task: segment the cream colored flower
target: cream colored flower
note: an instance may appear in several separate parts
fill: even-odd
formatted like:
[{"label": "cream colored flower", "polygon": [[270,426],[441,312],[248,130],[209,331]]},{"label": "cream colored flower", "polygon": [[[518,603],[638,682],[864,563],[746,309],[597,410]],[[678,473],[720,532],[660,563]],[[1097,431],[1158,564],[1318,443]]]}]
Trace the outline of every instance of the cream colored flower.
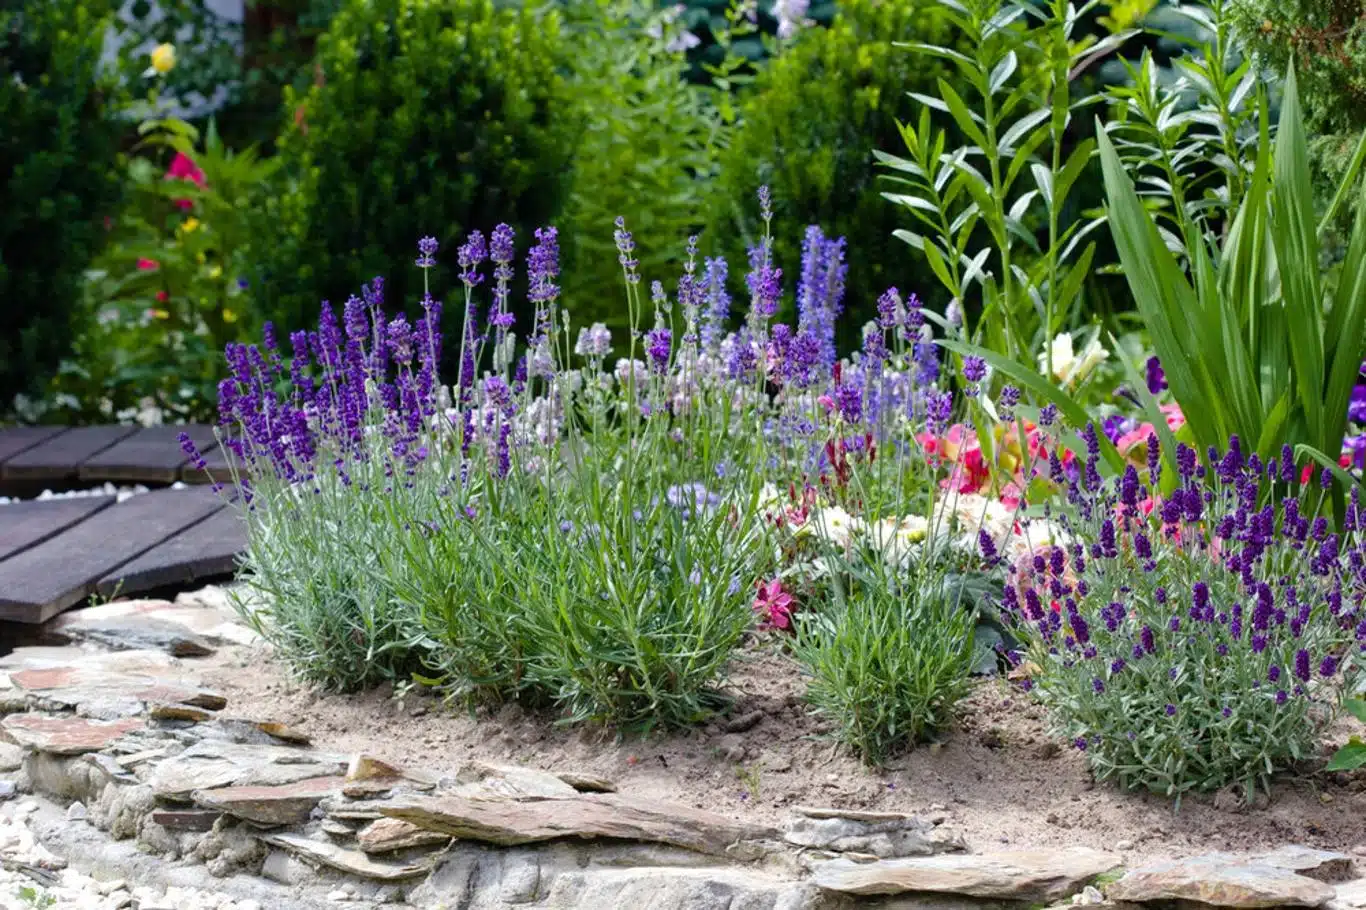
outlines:
[{"label": "cream colored flower", "polygon": [[867,537],[873,548],[880,552],[885,560],[892,563],[899,563],[905,560],[915,552],[916,546],[928,537],[929,523],[925,518],[917,515],[911,515],[898,518],[885,518],[867,527]]},{"label": "cream colored flower", "polygon": [[167,43],[161,43],[150,54],[151,67],[156,73],[164,75],[174,68],[176,61],[176,53],[174,45]]},{"label": "cream colored flower", "polygon": [[1071,538],[1060,525],[1055,522],[1038,519],[1034,519],[1009,536],[1004,547],[1004,555],[1010,562],[1015,562],[1038,553],[1045,553],[1055,547],[1067,547],[1071,542]]},{"label": "cream colored flower", "polygon": [[[1090,340],[1079,354],[1075,351],[1071,333],[1061,333],[1054,337],[1051,345],[1053,378],[1066,387],[1083,381],[1097,366],[1108,358],[1109,352],[1095,339]],[[1046,352],[1039,357],[1040,370],[1046,370],[1048,366],[1048,356]]]},{"label": "cream colored flower", "polygon": [[851,515],[845,510],[837,506],[831,506],[813,510],[808,524],[818,536],[840,547],[847,547],[854,536],[863,530],[864,524],[861,520]]}]

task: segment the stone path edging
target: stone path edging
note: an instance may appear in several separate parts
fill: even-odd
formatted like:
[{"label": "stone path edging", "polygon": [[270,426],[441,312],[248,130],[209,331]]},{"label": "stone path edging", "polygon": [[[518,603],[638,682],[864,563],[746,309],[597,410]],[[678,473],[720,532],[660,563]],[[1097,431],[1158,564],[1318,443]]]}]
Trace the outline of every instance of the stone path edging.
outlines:
[{"label": "stone path edging", "polygon": [[[873,908],[985,908],[1075,903],[1125,907],[1188,900],[1195,906],[1242,908],[1286,906],[1366,910],[1366,873],[1351,856],[1295,846],[1260,855],[1209,854],[1123,870],[1120,857],[1084,848],[975,853],[943,819],[816,807],[797,810],[781,830],[616,792],[614,783],[564,768],[555,772],[470,761],[449,779],[363,755],[330,755],[272,719],[234,716],[224,698],[199,686],[190,660],[175,657],[253,641],[218,597],[201,596],[178,605],[125,607],[91,618],[99,634],[82,634],[79,614],[65,626],[86,645],[18,650],[0,663],[0,806],[22,791],[71,805],[67,816],[154,854],[210,887],[223,876],[246,875],[279,883],[308,901],[481,910],[524,908],[798,910]],[[39,860],[7,863],[45,874]]]}]

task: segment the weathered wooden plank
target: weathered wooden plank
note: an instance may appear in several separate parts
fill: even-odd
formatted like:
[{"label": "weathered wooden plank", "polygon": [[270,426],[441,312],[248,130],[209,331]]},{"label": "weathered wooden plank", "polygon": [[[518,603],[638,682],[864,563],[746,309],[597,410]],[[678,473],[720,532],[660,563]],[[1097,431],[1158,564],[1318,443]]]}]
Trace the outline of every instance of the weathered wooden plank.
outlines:
[{"label": "weathered wooden plank", "polygon": [[160,490],[136,496],[96,513],[61,534],[0,562],[0,620],[40,623],[71,606],[93,592],[98,581],[181,530],[223,508],[222,501],[204,487],[176,490]]},{"label": "weathered wooden plank", "polygon": [[201,521],[186,528],[105,576],[96,586],[96,593],[105,596],[135,593],[209,577],[228,575],[234,571],[237,557],[246,547],[245,525],[236,508],[223,508]]},{"label": "weathered wooden plank", "polygon": [[179,441],[179,433],[186,432],[201,451],[217,446],[212,427],[204,425],[160,426],[143,428],[90,458],[81,464],[78,473],[82,480],[94,482],[112,481],[117,482],[170,483],[179,479],[181,471],[191,460],[182,450]]},{"label": "weathered wooden plank", "polygon": [[0,561],[46,540],[66,528],[76,524],[98,511],[115,503],[115,496],[85,496],[41,501],[31,500],[0,506]]},{"label": "weathered wooden plank", "polygon": [[67,427],[55,426],[19,426],[0,429],[0,464],[5,461],[65,431]]},{"label": "weathered wooden plank", "polygon": [[8,480],[30,479],[53,480],[75,479],[80,465],[95,455],[138,431],[136,426],[101,426],[76,427],[43,442],[0,464],[0,476]]}]

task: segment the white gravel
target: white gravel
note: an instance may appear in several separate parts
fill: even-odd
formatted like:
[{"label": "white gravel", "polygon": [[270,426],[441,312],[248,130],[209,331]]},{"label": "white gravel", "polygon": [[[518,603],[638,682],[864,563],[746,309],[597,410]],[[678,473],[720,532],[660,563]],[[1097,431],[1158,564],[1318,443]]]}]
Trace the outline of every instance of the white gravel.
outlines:
[{"label": "white gravel", "polygon": [[164,888],[135,886],[121,879],[102,881],[68,868],[65,860],[53,854],[40,844],[30,828],[29,817],[39,808],[35,802],[27,801],[0,812],[0,906],[8,910],[142,910],[264,910],[255,899],[235,900],[223,893],[195,888],[170,887]]},{"label": "white gravel", "polygon": [[[38,501],[78,498],[97,496],[116,496],[119,503],[133,496],[149,492],[149,488],[142,484],[122,486],[117,486],[111,482],[107,482],[103,486],[58,492],[46,490],[31,499]],[[28,501],[21,498],[0,496],[0,506],[13,503]],[[170,489],[182,489],[187,486],[182,482],[175,482]]]}]

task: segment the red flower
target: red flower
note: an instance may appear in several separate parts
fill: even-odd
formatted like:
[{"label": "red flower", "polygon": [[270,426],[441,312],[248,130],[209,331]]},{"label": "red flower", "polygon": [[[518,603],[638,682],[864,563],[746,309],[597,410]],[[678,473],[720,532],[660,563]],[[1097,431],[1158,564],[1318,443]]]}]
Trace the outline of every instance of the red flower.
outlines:
[{"label": "red flower", "polygon": [[[178,152],[173,160],[165,175],[165,179],[171,179],[188,180],[201,188],[206,184],[203,172],[190,157]],[[176,199],[173,203],[182,210],[188,210],[193,206],[190,199]]]},{"label": "red flower", "polygon": [[137,270],[154,270],[159,268],[159,262],[150,258],[140,257],[137,261]]},{"label": "red flower", "polygon": [[164,290],[159,290],[155,296],[155,300],[160,303],[166,302],[169,298],[168,292]]},{"label": "red flower", "polygon": [[780,580],[775,578],[766,584],[761,579],[758,583],[758,592],[753,603],[753,610],[761,617],[761,627],[788,630],[791,625],[791,615],[795,601],[791,594],[785,591]]}]

